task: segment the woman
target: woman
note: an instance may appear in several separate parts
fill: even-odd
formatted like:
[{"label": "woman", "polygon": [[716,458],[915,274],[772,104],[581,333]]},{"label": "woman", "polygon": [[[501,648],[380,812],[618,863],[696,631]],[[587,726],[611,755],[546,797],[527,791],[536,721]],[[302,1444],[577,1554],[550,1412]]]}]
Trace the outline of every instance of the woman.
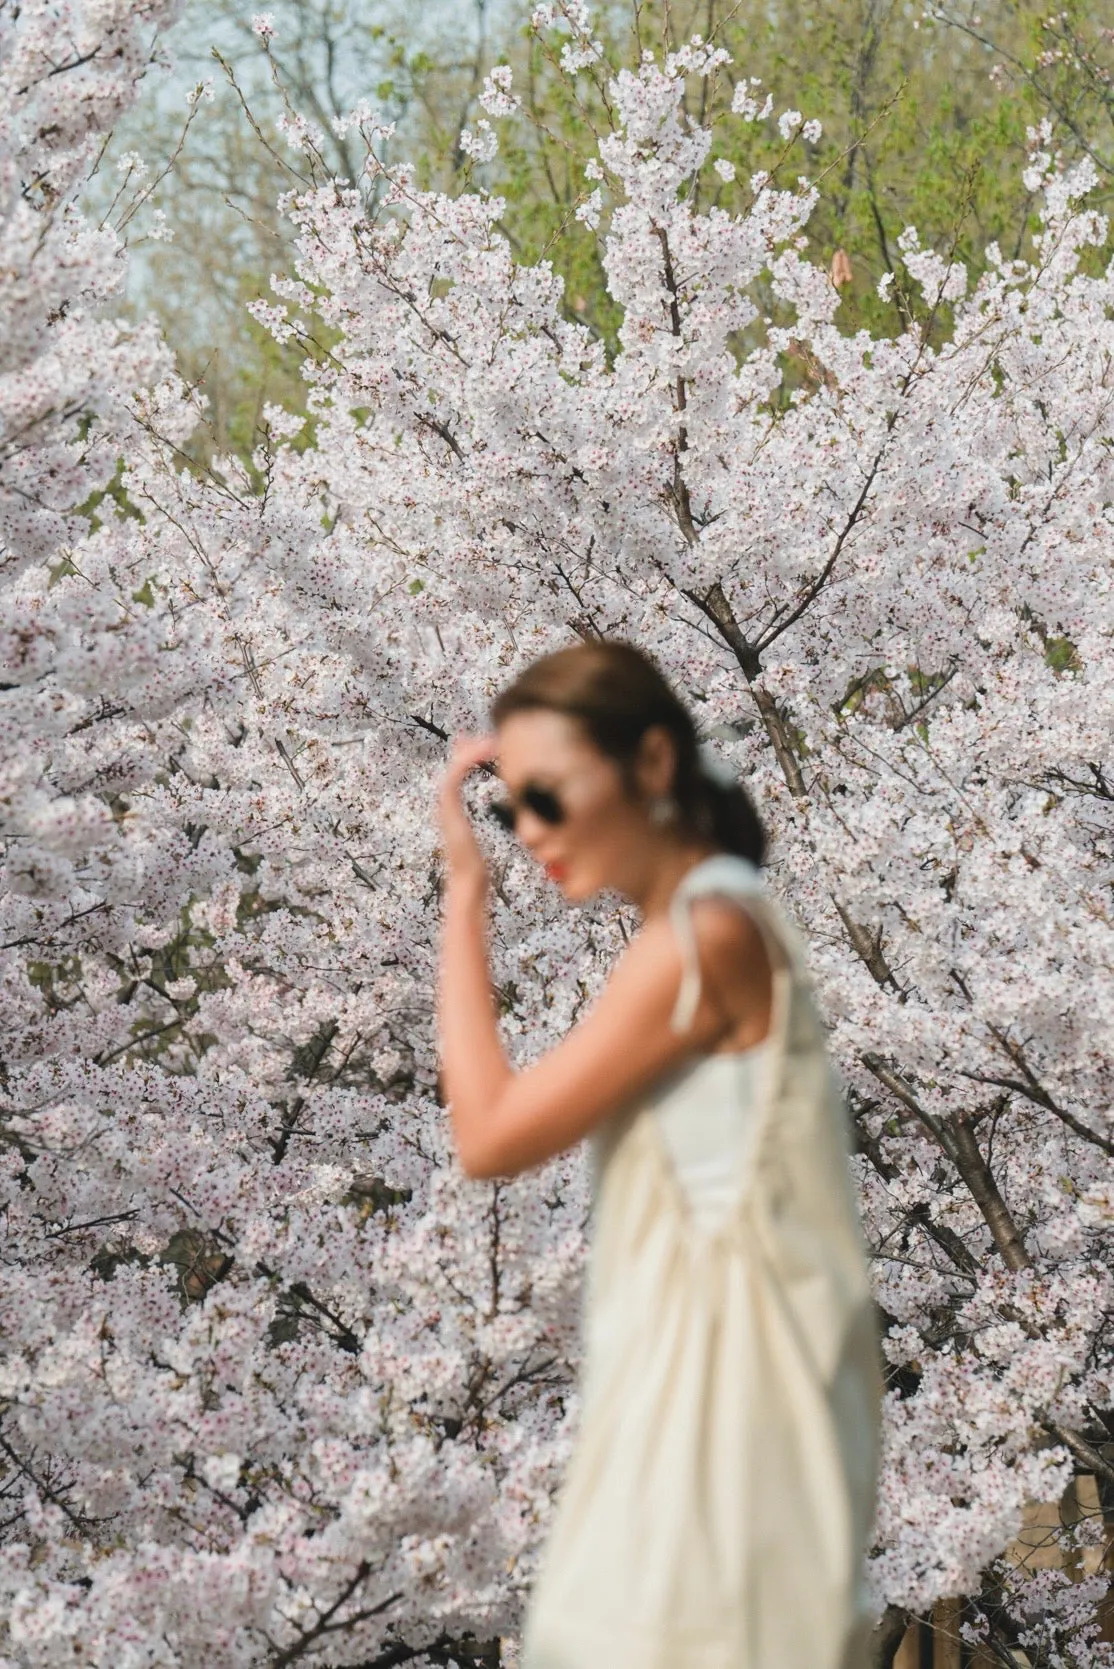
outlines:
[{"label": "woman", "polygon": [[[526,1627],[525,1669],[858,1669],[869,1630],[861,1567],[873,1511],[879,1388],[877,1339],[847,1162],[845,1119],[795,939],[760,882],[764,837],[749,799],[702,764],[691,717],[651,662],[629,644],[603,643],[570,647],[533,663],[494,703],[495,735],[456,745],[440,805],[447,867],[440,995],[443,1072],[460,1162],[473,1177],[512,1176],[592,1136],[595,1162],[595,1226],[586,1311],[583,1399],[579,1436]],[[644,921],[589,1015],[537,1065],[515,1073],[500,1047],[485,946],[486,869],[459,794],[468,771],[494,757],[509,794],[499,813],[571,902],[612,887],[637,904]]]}]

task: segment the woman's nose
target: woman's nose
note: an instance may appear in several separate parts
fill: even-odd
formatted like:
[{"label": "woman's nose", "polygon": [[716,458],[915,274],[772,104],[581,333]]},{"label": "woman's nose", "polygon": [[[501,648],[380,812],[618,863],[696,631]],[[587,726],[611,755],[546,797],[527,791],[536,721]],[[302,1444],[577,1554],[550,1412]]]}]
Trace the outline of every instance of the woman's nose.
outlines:
[{"label": "woman's nose", "polygon": [[517,817],[516,832],[522,845],[530,852],[534,852],[544,837],[546,827],[537,816],[525,809],[520,809]]}]

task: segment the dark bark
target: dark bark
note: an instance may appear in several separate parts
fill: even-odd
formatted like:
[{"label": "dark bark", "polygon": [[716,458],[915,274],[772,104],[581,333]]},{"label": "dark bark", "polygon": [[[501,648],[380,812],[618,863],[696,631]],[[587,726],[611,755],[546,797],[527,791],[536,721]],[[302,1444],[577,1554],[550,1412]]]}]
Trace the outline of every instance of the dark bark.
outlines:
[{"label": "dark bark", "polygon": [[950,1125],[951,1157],[986,1221],[996,1247],[1008,1268],[1016,1272],[1033,1265],[1021,1234],[999,1190],[968,1121],[959,1117]]},{"label": "dark bark", "polygon": [[906,1609],[890,1604],[872,1633],[870,1644],[870,1669],[891,1669],[898,1650],[912,1619]]},{"label": "dark bark", "polygon": [[761,672],[761,659],[757,650],[740,628],[721,585],[717,580],[703,596],[691,590],[684,593],[714,625],[734,654],[743,673],[790,791],[798,799],[804,799],[808,793],[788,722],[771,694],[757,681]]}]

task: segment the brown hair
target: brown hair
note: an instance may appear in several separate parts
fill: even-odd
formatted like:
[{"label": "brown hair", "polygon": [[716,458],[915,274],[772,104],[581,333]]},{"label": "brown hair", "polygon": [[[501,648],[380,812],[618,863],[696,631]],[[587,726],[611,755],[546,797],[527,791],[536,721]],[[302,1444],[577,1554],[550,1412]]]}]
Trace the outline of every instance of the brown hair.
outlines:
[{"label": "brown hair", "polygon": [[742,784],[719,783],[702,766],[694,720],[651,658],[631,643],[602,640],[574,645],[535,660],[495,699],[491,711],[496,726],[517,712],[541,709],[560,712],[578,721],[596,747],[620,766],[628,783],[642,737],[654,725],[668,730],[676,749],[677,766],[672,792],[682,819],[689,830],[760,866],[766,851],[766,836],[756,810]]}]

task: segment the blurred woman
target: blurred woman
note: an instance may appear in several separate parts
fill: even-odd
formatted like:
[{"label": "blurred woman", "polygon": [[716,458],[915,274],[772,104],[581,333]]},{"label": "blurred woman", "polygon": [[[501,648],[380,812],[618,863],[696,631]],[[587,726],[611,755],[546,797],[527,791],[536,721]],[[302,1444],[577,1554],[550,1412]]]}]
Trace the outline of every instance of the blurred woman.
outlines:
[{"label": "blurred woman", "polygon": [[[762,884],[763,830],[746,792],[704,761],[690,714],[649,659],[629,644],[599,642],[570,647],[535,662],[495,700],[493,735],[457,743],[440,798],[447,881],[439,994],[443,1075],[460,1162],[473,1177],[514,1176],[590,1137],[594,1172],[594,1232],[586,1303],[582,1411],[577,1441],[526,1626],[525,1669],[858,1669],[870,1627],[861,1571],[873,1514],[880,1391],[878,1344],[848,1163],[846,1120],[796,938]],[[637,905],[643,922],[589,1014],[538,1064],[516,1073],[500,1047],[485,940],[486,867],[459,793],[469,770],[494,758],[507,793],[493,808],[570,902],[611,888]]]}]

